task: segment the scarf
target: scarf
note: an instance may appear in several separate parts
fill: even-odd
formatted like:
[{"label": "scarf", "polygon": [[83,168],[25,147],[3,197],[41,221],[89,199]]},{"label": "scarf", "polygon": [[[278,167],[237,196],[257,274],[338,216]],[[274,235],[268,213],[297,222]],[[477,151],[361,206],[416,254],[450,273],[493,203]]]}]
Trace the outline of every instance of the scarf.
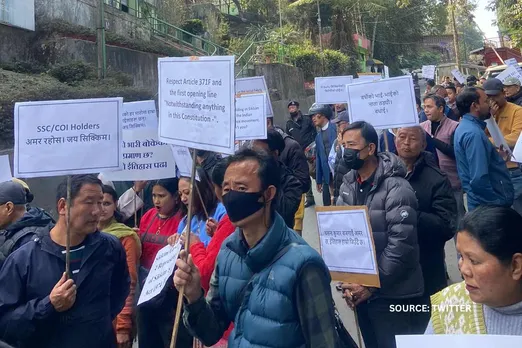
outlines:
[{"label": "scarf", "polygon": [[138,256],[138,260],[141,256],[141,242],[136,232],[129,227],[124,224],[118,222],[113,218],[110,223],[107,227],[103,228],[103,232],[113,235],[119,239],[125,238],[130,236],[133,237],[137,244]]}]

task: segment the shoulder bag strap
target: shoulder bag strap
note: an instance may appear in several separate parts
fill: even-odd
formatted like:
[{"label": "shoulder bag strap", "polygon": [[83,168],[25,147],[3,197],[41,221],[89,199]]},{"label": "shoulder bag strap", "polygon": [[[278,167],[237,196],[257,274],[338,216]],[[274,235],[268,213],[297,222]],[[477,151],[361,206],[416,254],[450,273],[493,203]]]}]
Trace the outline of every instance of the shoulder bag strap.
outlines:
[{"label": "shoulder bag strap", "polygon": [[148,233],[151,226],[153,224],[157,217],[157,214],[155,215],[154,216],[149,224],[146,229],[143,235],[140,239],[141,243],[142,246],[144,242],[144,240],[145,238]]}]

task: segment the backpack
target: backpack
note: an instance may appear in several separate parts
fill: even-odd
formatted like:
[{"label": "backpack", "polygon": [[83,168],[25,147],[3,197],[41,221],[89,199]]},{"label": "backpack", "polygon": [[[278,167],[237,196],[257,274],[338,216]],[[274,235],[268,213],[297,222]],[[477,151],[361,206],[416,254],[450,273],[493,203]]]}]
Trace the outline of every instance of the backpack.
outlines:
[{"label": "backpack", "polygon": [[47,234],[51,227],[52,223],[46,226],[30,226],[25,228],[10,235],[9,236],[9,231],[5,230],[0,231],[0,265],[4,262],[7,257],[13,252],[14,247],[18,245],[18,242],[28,235],[34,235],[34,237],[40,238]]}]

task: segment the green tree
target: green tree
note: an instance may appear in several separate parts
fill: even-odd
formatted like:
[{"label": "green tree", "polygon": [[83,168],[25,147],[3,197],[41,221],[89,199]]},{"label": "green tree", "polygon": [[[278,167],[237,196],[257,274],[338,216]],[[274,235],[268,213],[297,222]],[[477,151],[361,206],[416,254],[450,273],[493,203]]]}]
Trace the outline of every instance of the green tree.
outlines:
[{"label": "green tree", "polygon": [[522,2],[519,0],[492,0],[489,5],[490,10],[496,11],[497,15],[497,23],[502,34],[509,36],[514,43],[516,47],[522,47]]}]

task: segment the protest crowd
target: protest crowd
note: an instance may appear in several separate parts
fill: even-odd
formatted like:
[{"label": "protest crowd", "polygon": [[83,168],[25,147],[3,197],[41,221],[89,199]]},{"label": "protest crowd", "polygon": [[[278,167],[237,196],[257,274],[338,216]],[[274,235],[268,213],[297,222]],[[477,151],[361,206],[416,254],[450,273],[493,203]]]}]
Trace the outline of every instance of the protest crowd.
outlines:
[{"label": "protest crowd", "polygon": [[[192,148],[197,178],[173,171],[171,177],[153,180],[114,181],[103,173],[70,175],[57,187],[54,201],[57,217],[33,204],[32,186],[17,178],[0,183],[0,329],[0,346],[27,348],[133,347],[148,348],[170,347],[174,325],[178,325],[176,347],[299,347],[324,348],[358,347],[357,338],[347,333],[334,302],[334,296],[342,296],[355,315],[365,348],[395,348],[397,335],[445,335],[449,334],[522,335],[522,191],[522,171],[514,151],[522,131],[522,83],[515,78],[484,80],[470,79],[464,84],[444,78],[439,85],[429,80],[428,91],[415,101],[415,125],[385,129],[355,118],[350,103],[315,104],[308,110],[301,110],[298,101],[290,101],[284,123],[276,126],[273,116],[266,118],[266,137],[237,142],[237,151],[232,155]],[[302,238],[304,216],[313,206],[342,211],[351,207],[366,207],[379,285],[343,281],[335,282],[338,292],[332,293],[332,270],[321,254]],[[165,281],[152,298],[137,304],[150,278],[162,276],[155,271],[159,254],[178,245],[181,249]],[[450,285],[445,258],[445,247],[448,241],[456,246],[462,281]],[[492,121],[502,136],[501,144],[489,126]],[[175,313],[181,309],[181,320],[176,324]],[[322,202],[314,201],[314,191],[319,193]]]}]

